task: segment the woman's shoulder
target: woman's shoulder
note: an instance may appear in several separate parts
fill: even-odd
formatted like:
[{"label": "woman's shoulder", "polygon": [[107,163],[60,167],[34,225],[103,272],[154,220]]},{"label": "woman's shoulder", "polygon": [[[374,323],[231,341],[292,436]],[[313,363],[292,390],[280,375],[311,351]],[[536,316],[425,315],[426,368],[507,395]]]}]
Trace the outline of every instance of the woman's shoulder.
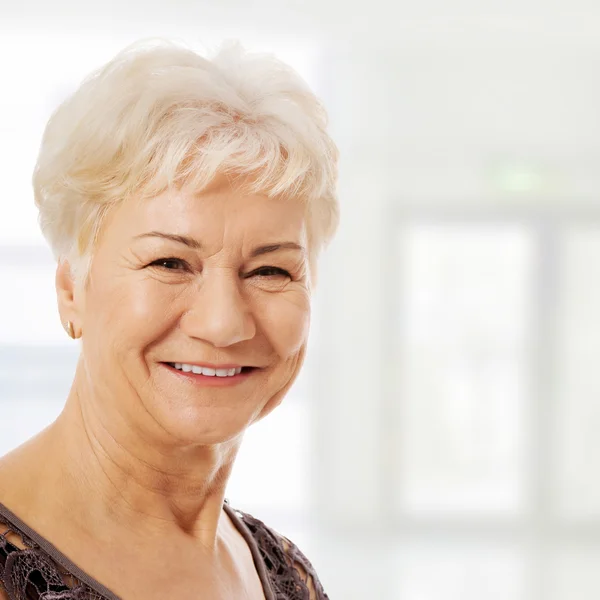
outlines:
[{"label": "woman's shoulder", "polygon": [[270,580],[278,593],[277,598],[288,598],[292,600],[328,600],[328,597],[311,562],[295,543],[253,515],[230,506],[247,527],[256,543],[268,573]]}]

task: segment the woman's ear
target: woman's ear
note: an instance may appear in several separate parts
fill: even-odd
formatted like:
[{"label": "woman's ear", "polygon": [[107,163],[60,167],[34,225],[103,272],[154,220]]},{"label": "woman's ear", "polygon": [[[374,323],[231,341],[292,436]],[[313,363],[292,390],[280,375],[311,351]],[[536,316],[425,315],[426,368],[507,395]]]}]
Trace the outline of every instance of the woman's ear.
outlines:
[{"label": "woman's ear", "polygon": [[65,260],[60,260],[57,266],[55,278],[55,283],[59,313],[63,327],[69,332],[69,328],[68,324],[70,321],[74,338],[81,337],[82,326],[81,319],[80,294],[71,270],[70,262]]}]

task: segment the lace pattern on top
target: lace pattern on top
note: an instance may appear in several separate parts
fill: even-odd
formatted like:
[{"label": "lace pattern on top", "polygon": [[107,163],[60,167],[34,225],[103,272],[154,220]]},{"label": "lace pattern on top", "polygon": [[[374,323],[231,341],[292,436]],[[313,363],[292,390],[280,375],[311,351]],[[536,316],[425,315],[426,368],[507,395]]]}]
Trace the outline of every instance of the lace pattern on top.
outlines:
[{"label": "lace pattern on top", "polygon": [[[269,578],[275,590],[276,600],[329,600],[312,565],[306,556],[288,539],[274,531],[258,519],[246,513],[237,510],[235,511],[244,522],[252,534],[258,545],[261,556],[266,566]],[[311,595],[311,586],[315,594]]]},{"label": "lace pattern on top", "polygon": [[[78,580],[54,561],[39,545],[15,527],[7,523],[3,517],[0,521],[6,529],[0,534],[0,581],[10,600],[105,600],[105,597]],[[20,548],[9,541],[7,536],[11,533],[17,535],[23,542],[24,548]]]},{"label": "lace pattern on top", "polygon": [[[0,534],[0,588],[4,589],[10,600],[108,600],[106,596],[95,590],[79,579],[68,570],[60,565],[38,544],[12,523],[4,516],[0,516],[0,522],[3,530]],[[275,600],[329,600],[310,562],[294,544],[267,526],[260,520],[239,510],[231,509],[247,527],[256,543],[265,568],[267,577],[275,593]],[[7,539],[10,534],[18,536],[22,541],[24,547],[19,547]]]}]

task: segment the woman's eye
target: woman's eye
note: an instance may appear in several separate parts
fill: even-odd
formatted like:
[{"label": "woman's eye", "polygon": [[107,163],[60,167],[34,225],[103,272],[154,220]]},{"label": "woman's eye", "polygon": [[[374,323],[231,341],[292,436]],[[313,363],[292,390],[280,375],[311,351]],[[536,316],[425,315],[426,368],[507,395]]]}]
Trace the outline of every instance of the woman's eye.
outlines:
[{"label": "woman's eye", "polygon": [[172,271],[175,270],[188,270],[188,265],[184,260],[176,258],[162,258],[152,262],[149,266],[153,266]]},{"label": "woman's eye", "polygon": [[276,267],[269,266],[265,266],[255,270],[252,274],[261,276],[262,277],[274,277],[281,276],[290,278],[292,276],[286,270]]}]

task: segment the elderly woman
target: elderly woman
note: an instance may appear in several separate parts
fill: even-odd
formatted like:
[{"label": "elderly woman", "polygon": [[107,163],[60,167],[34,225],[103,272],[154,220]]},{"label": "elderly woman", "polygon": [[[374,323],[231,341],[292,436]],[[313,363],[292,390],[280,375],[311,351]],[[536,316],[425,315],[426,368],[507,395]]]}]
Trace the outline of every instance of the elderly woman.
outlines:
[{"label": "elderly woman", "polygon": [[326,132],[326,116],[321,104],[292,70],[270,56],[246,54],[236,45],[223,49],[211,61],[169,42],[135,44],[91,76],[53,115],[46,128],[34,176],[35,195],[43,231],[57,258],[56,286],[60,316],[68,335],[81,341],[80,357],[65,408],[55,422],[0,460],[0,565],[1,597],[13,599],[68,600],[116,599],[303,600],[328,598],[308,560],[293,543],[257,519],[227,505],[226,485],[246,428],[274,411],[298,375],[305,355],[317,256],[336,228],[338,211],[335,193],[337,149]]}]

